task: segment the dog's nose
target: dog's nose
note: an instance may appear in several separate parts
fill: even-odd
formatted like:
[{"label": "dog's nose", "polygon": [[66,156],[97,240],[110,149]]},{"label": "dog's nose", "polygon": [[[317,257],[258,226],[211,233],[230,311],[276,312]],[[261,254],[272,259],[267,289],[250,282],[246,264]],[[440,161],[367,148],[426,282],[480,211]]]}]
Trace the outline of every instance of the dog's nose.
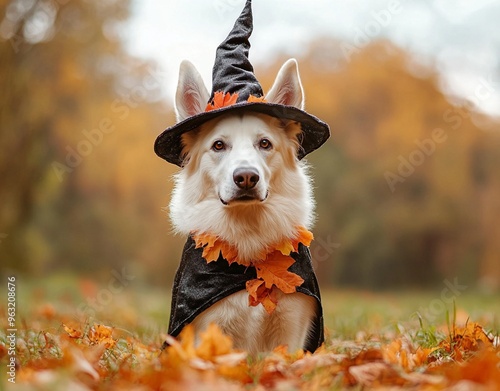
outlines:
[{"label": "dog's nose", "polygon": [[256,186],[260,178],[256,169],[249,167],[242,167],[236,169],[233,173],[233,179],[235,183],[239,188],[247,190],[251,189]]}]

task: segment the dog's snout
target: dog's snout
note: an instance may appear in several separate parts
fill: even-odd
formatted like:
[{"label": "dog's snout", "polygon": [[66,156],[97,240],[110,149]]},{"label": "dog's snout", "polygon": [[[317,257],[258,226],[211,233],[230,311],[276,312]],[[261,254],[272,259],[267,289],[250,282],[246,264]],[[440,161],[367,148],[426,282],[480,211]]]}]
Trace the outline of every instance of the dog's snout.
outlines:
[{"label": "dog's snout", "polygon": [[251,167],[242,167],[236,169],[233,173],[233,179],[236,185],[241,189],[249,190],[255,187],[258,182],[260,178],[258,173],[256,169]]}]

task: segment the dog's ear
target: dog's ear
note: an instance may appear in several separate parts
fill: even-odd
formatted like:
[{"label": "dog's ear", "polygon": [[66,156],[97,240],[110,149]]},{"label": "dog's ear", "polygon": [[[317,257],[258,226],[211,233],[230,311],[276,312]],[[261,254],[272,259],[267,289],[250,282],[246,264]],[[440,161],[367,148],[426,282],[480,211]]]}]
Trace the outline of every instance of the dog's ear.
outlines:
[{"label": "dog's ear", "polygon": [[191,62],[185,60],[180,64],[179,79],[176,94],[175,103],[177,121],[179,122],[187,118],[204,111],[210,96],[199,73]]},{"label": "dog's ear", "polygon": [[275,81],[265,98],[269,103],[276,103],[278,104],[294,106],[300,109],[304,109],[304,95],[299,73],[297,61],[294,59],[290,59],[285,62],[278,73]]}]

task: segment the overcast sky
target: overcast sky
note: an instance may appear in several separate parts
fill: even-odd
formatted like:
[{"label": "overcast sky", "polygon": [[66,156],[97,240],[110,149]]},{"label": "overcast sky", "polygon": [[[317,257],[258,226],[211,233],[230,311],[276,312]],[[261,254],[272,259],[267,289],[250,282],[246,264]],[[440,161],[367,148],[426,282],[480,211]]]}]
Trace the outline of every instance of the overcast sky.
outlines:
[{"label": "overcast sky", "polygon": [[[252,48],[250,52],[251,61],[256,67],[263,61],[272,61],[271,57],[278,52],[286,52],[291,56],[298,55],[306,48],[307,43],[322,36],[329,36],[343,42],[362,45],[366,42],[382,37],[388,38],[411,53],[421,62],[436,64],[442,76],[442,89],[445,93],[459,95],[469,99],[485,112],[500,116],[500,0],[284,0],[253,0],[254,32],[251,39]],[[134,54],[156,60],[170,75],[165,85],[165,92],[170,100],[177,82],[178,68],[181,61],[186,58],[193,62],[202,75],[209,90],[211,85],[211,71],[216,47],[225,38],[244,5],[245,0],[134,0],[132,20],[126,28],[130,51]]]}]

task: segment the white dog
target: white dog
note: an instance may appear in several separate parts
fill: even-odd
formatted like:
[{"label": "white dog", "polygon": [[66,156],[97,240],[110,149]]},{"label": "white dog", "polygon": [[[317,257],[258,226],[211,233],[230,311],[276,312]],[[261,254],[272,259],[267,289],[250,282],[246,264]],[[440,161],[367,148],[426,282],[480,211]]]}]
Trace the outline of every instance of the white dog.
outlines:
[{"label": "white dog", "polygon": [[[188,235],[193,232],[210,232],[236,247],[241,260],[252,261],[263,249],[294,235],[296,226],[310,227],[313,220],[313,201],[310,182],[305,164],[296,158],[299,143],[297,138],[301,131],[300,124],[249,111],[224,114],[205,123],[201,127],[182,136],[184,160],[183,168],[175,178],[175,187],[170,205],[170,216],[176,231]],[[197,332],[204,330],[213,321],[234,340],[235,346],[253,353],[271,350],[279,345],[287,345],[290,351],[304,347],[318,306],[314,298],[302,293],[280,294],[276,310],[271,315],[261,306],[248,306],[248,293],[244,289],[217,302],[197,316],[192,323]],[[198,72],[189,61],[181,64],[179,81],[176,96],[176,114],[179,122],[204,111],[209,94]],[[304,97],[296,61],[292,59],[286,62],[280,70],[272,87],[265,97],[267,102],[304,108]]]},{"label": "white dog", "polygon": [[181,63],[176,100],[177,123],[164,130],[156,139],[154,149],[159,157],[182,168],[177,177],[169,212],[176,231],[188,236],[174,281],[168,333],[175,337],[189,324],[193,325],[197,334],[213,322],[233,339],[235,346],[253,353],[272,350],[279,345],[286,345],[290,350],[303,349],[314,352],[324,341],[323,319],[319,286],[314,272],[309,248],[312,238],[309,228],[312,222],[314,206],[305,164],[300,160],[326,142],[330,134],[327,124],[303,110],[304,98],[296,60],[289,60],[281,68],[271,89],[265,97],[248,58],[253,22],[251,0],[246,0],[244,8],[227,37],[217,48],[212,77],[212,93],[208,92],[199,74],[190,62]]}]

